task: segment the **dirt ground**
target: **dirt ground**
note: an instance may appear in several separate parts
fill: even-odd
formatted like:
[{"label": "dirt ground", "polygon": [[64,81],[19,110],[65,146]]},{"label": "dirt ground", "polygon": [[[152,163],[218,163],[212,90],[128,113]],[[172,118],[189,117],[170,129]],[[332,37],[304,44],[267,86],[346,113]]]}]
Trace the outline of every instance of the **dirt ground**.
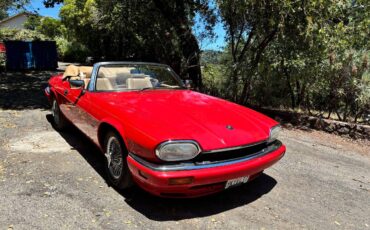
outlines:
[{"label": "dirt ground", "polygon": [[54,130],[50,123],[50,114],[42,89],[51,73],[47,72],[15,74],[14,73],[0,74],[0,229],[185,229],[370,229],[370,143],[366,141],[355,141],[316,131],[289,130],[285,129],[280,139],[287,145],[287,152],[285,157],[256,180],[243,186],[210,196],[191,200],[165,199],[154,197],[136,187],[124,193],[115,190],[107,185],[103,164],[104,159],[101,153],[76,129],[61,133]]}]

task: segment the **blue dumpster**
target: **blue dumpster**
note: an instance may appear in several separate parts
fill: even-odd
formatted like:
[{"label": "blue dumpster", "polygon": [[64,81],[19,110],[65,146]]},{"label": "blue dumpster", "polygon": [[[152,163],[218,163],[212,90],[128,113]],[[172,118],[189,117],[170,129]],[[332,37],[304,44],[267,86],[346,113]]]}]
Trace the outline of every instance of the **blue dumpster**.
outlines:
[{"label": "blue dumpster", "polygon": [[6,68],[9,70],[33,70],[31,69],[40,70],[53,70],[57,68],[57,50],[55,41],[18,41],[5,41],[6,55]]}]

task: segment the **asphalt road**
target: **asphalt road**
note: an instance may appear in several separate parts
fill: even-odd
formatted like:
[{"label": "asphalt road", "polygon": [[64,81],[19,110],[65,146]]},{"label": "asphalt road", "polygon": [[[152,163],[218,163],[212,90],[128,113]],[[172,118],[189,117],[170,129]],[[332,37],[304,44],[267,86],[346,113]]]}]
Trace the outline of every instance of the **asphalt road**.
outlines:
[{"label": "asphalt road", "polygon": [[315,131],[285,130],[280,139],[287,145],[287,152],[284,158],[252,183],[211,196],[189,200],[167,199],[158,198],[150,195],[138,188],[134,188],[124,193],[115,190],[107,185],[103,164],[103,155],[78,131],[72,128],[69,132],[59,133],[53,129],[50,123],[50,113],[40,90],[47,79],[46,75],[30,75],[29,78],[1,76],[0,85],[0,229],[177,229],[370,229],[370,142],[355,142],[325,133]]}]

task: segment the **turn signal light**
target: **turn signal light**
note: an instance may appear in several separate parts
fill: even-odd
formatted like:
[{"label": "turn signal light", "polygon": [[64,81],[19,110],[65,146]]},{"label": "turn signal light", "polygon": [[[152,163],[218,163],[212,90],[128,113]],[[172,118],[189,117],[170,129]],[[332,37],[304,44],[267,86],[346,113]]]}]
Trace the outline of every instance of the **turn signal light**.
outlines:
[{"label": "turn signal light", "polygon": [[169,181],[169,185],[180,185],[191,184],[194,180],[194,178],[192,177],[182,177],[180,178],[170,178]]}]

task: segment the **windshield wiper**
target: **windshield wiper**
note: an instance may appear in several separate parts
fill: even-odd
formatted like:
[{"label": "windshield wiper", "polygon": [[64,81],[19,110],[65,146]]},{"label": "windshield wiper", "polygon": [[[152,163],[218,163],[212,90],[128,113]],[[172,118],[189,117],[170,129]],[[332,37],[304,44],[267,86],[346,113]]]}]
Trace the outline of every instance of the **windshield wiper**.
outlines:
[{"label": "windshield wiper", "polygon": [[150,89],[156,89],[152,87],[143,87],[145,88],[141,88],[140,91],[142,91]]},{"label": "windshield wiper", "polygon": [[155,88],[168,89],[186,89],[186,87],[178,86],[159,86]]},{"label": "windshield wiper", "polygon": [[154,90],[159,89],[186,89],[186,87],[178,86],[172,87],[164,86],[160,86],[158,87],[145,87],[140,89],[140,91],[148,90],[150,89]]}]

